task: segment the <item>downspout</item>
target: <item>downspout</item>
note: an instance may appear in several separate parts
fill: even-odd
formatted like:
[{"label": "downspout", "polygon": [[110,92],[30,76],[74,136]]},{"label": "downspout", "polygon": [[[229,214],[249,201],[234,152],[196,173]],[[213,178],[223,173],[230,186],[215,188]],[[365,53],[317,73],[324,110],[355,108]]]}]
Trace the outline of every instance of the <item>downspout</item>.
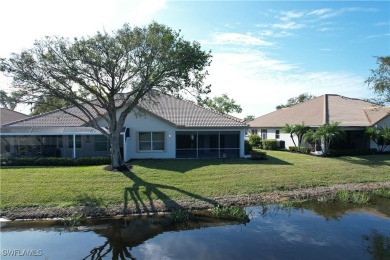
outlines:
[{"label": "downspout", "polygon": [[[328,94],[325,94],[324,97],[324,111],[323,116],[324,116],[323,120],[323,124],[328,124],[329,119],[328,102]],[[321,143],[322,151],[323,155],[324,153],[326,154],[327,152],[325,148],[326,147],[325,142],[325,141],[321,139]]]},{"label": "downspout", "polygon": [[122,158],[124,162],[127,160],[127,152],[126,141],[127,137],[126,136],[126,132],[127,128],[126,127],[124,134],[122,135],[123,139],[123,157],[125,158]]},{"label": "downspout", "polygon": [[76,159],[76,136],[74,133],[73,138],[73,159]]}]

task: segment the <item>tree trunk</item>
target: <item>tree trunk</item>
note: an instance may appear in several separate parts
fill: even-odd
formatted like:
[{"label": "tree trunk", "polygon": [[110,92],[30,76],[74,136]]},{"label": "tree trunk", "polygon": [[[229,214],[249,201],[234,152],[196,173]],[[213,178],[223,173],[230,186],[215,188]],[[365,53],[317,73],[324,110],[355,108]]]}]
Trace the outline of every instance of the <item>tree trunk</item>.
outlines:
[{"label": "tree trunk", "polygon": [[114,168],[120,168],[123,164],[123,160],[120,151],[120,133],[116,131],[112,134],[110,142],[111,148],[111,166]]}]

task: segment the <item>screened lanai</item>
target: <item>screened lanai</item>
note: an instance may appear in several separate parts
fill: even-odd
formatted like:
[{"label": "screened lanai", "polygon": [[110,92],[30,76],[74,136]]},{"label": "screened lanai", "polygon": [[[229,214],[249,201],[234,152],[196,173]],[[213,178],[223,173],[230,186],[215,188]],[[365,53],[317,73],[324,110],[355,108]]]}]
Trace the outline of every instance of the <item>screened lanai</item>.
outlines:
[{"label": "screened lanai", "polygon": [[221,158],[240,157],[240,131],[176,131],[176,158]]},{"label": "screened lanai", "polygon": [[10,156],[39,157],[64,157],[73,158],[86,157],[109,156],[109,142],[106,137],[101,134],[98,130],[90,127],[30,127],[21,126],[17,127],[4,127],[0,128],[1,140],[1,154],[6,154]]}]

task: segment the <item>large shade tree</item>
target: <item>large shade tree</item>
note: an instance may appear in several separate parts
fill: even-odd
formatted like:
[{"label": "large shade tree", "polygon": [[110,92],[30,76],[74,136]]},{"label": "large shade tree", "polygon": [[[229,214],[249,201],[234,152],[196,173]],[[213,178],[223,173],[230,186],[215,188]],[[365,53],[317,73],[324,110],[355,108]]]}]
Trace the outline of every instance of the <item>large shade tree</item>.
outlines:
[{"label": "large shade tree", "polygon": [[288,99],[286,104],[283,104],[276,106],[277,111],[278,110],[284,108],[290,107],[307,101],[312,99],[316,97],[312,95],[307,93],[303,93],[299,95],[299,96]]},{"label": "large shade tree", "polygon": [[[211,58],[210,52],[202,51],[199,43],[187,41],[177,32],[166,26],[153,22],[147,26],[141,27],[132,27],[126,24],[121,28],[111,33],[99,32],[93,36],[70,40],[59,37],[47,37],[42,40],[36,41],[33,47],[18,54],[12,54],[10,59],[0,59],[0,69],[13,78],[13,86],[16,90],[24,90],[26,102],[35,102],[41,97],[58,98],[78,108],[87,119],[80,118],[85,124],[98,130],[109,139],[111,146],[112,167],[117,168],[123,164],[119,147],[120,134],[126,117],[142,101],[153,99],[153,96],[166,93],[181,97],[189,94],[200,100],[203,95],[210,92],[210,87],[203,84]],[[97,118],[103,119],[106,123],[108,132],[100,125]]]},{"label": "large shade tree", "polygon": [[367,79],[365,82],[369,85],[370,89],[371,87],[379,97],[379,101],[382,101],[382,103],[390,102],[390,56],[385,56],[381,57],[376,57],[377,59],[378,68],[376,69],[371,70],[371,74]]},{"label": "large shade tree", "polygon": [[237,113],[241,113],[243,111],[242,110],[241,106],[237,104],[235,100],[228,97],[227,94],[222,94],[224,95],[217,97],[212,98],[214,99],[207,98],[199,103],[199,105],[209,108],[215,111],[223,114],[227,114],[235,112]]}]

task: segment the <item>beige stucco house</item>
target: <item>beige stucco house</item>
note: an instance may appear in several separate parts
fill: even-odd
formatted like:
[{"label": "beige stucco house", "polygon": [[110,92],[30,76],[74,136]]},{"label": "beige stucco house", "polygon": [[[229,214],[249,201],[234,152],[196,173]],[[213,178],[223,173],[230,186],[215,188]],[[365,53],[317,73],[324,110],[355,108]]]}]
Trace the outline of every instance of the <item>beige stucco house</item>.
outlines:
[{"label": "beige stucco house", "polygon": [[[247,134],[254,133],[259,134],[264,139],[275,139],[285,141],[285,147],[294,146],[289,134],[282,133],[282,127],[288,124],[301,124],[302,122],[307,126],[314,129],[328,123],[337,122],[346,131],[346,139],[337,143],[339,149],[354,149],[377,148],[376,144],[368,138],[365,133],[365,129],[370,126],[374,126],[381,127],[386,126],[390,127],[390,107],[382,107],[366,101],[333,94],[326,94],[288,108],[281,109],[256,118],[249,122],[250,128]],[[386,151],[390,151],[389,146]]]}]

